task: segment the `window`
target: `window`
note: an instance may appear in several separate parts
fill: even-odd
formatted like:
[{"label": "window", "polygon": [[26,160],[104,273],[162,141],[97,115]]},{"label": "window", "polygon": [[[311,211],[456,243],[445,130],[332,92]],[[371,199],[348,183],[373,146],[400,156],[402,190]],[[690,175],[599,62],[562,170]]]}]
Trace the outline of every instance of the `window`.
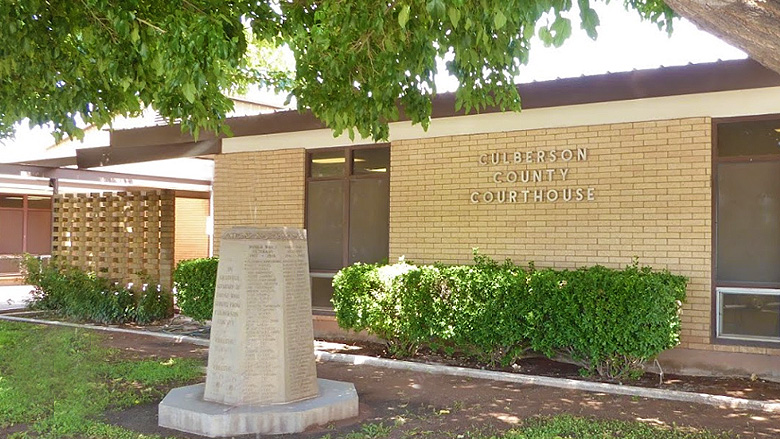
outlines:
[{"label": "window", "polygon": [[0,194],[0,274],[14,274],[19,272],[19,256],[24,253],[28,253],[36,255],[46,255],[51,253],[51,197],[47,196],[7,194]]},{"label": "window", "polygon": [[715,270],[716,334],[717,338],[773,342],[780,342],[780,117],[716,123],[717,144],[715,160],[716,183],[715,188]]},{"label": "window", "polygon": [[389,175],[390,153],[388,146],[333,148],[308,152],[307,161],[307,181],[306,226],[308,233],[310,268],[312,279],[312,304],[315,309],[331,309],[332,279],[338,270],[355,262],[378,263],[388,257],[389,245]]},{"label": "window", "polygon": [[763,341],[777,340],[780,336],[780,290],[771,289],[730,288],[724,287],[717,289],[717,300],[720,311],[718,333],[721,337]]}]

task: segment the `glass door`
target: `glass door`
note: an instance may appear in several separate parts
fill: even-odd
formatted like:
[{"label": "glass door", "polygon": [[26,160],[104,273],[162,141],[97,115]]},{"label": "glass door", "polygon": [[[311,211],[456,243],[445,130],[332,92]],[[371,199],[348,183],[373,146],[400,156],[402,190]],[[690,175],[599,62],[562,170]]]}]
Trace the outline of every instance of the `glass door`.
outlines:
[{"label": "glass door", "polygon": [[307,163],[307,186],[306,221],[309,246],[313,309],[332,310],[332,278],[340,269],[356,262],[374,263],[387,259],[389,250],[389,175],[390,153],[388,145],[378,146],[322,149],[309,152]]}]

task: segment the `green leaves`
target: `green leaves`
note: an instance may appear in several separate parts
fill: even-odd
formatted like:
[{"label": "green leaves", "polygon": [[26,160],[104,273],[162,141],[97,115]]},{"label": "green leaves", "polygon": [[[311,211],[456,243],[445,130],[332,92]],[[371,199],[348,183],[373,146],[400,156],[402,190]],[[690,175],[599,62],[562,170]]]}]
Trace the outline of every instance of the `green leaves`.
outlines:
[{"label": "green leaves", "polygon": [[[452,0],[401,0],[390,5],[385,0],[296,2],[216,2],[209,0],[139,0],[128,2],[93,0],[66,3],[21,0],[0,3],[0,16],[5,17],[0,32],[0,137],[12,134],[13,124],[27,117],[34,124],[52,122],[58,135],[80,135],[76,119],[100,126],[110,123],[115,116],[136,114],[150,104],[170,121],[181,120],[183,129],[192,133],[201,130],[228,133],[223,120],[233,104],[225,95],[253,83],[295,96],[300,110],[310,110],[338,134],[345,132],[377,140],[388,138],[390,122],[397,119],[401,109],[414,122],[426,127],[430,120],[432,96],[436,94],[437,57],[453,54],[445,69],[461,83],[455,99],[465,111],[479,111],[489,106],[518,111],[521,102],[513,82],[528,59],[535,30],[545,44],[558,46],[571,35],[572,22],[561,15],[572,8],[572,0]],[[660,0],[626,0],[643,17],[671,30],[672,11]],[[257,47],[274,48],[286,45],[294,56],[295,72],[290,72],[263,61],[271,56]],[[593,38],[599,21],[588,0],[578,0],[580,26]],[[539,21],[554,16],[553,23],[539,27]]]},{"label": "green leaves", "polygon": [[444,16],[446,10],[446,6],[443,0],[428,0],[426,4],[426,8],[428,13],[433,17],[439,18]]},{"label": "green leaves", "polygon": [[475,265],[447,266],[439,264],[418,266],[402,263],[392,265],[358,264],[342,269],[334,279],[333,303],[339,327],[368,332],[386,340],[390,351],[399,356],[411,355],[421,345],[474,355],[487,363],[508,363],[531,349],[549,356],[568,355],[584,367],[586,372],[619,379],[635,377],[645,361],[678,344],[680,331],[679,304],[685,298],[686,279],[665,271],[657,272],[634,265],[620,271],[597,266],[574,270],[536,270],[531,263],[526,270],[508,261],[500,264],[475,252]]},{"label": "green leaves", "polygon": [[560,47],[566,39],[568,39],[572,31],[570,20],[561,16],[557,16],[550,27],[541,27],[539,30],[539,37],[546,46]]},{"label": "green leaves", "polygon": [[52,122],[58,135],[80,136],[77,120],[101,126],[107,124],[117,115],[133,115],[150,104],[169,120],[181,119],[184,130],[193,131],[198,128],[222,133],[225,113],[232,108],[232,102],[223,95],[242,86],[269,77],[258,74],[247,58],[247,39],[241,19],[247,14],[260,15],[268,5],[233,4],[196,0],[113,2],[105,0],[87,0],[70,4],[22,0],[17,2],[1,2],[0,13],[9,25],[0,27],[0,40],[6,42],[0,52],[0,137],[11,134],[12,124],[28,116],[33,124]]},{"label": "green leaves", "polygon": [[461,13],[459,9],[453,6],[449,6],[448,9],[448,14],[452,27],[456,29],[457,28],[460,21]]},{"label": "green leaves", "polygon": [[404,5],[399,13],[398,18],[398,22],[401,28],[405,28],[407,23],[409,19],[410,10],[410,6],[408,5]]},{"label": "green leaves", "polygon": [[505,25],[507,21],[507,17],[503,14],[501,10],[497,10],[494,16],[494,25],[496,30],[498,30],[502,29]]},{"label": "green leaves", "polygon": [[600,23],[599,18],[595,10],[590,7],[588,0],[579,0],[579,4],[581,21],[581,28],[586,31],[587,35],[594,40],[597,38],[597,28]]},{"label": "green leaves", "polygon": [[193,103],[195,100],[195,95],[197,91],[193,83],[189,82],[188,82],[184,84],[183,83],[181,90],[185,97],[189,103]]},{"label": "green leaves", "polygon": [[184,260],[178,263],[173,274],[177,303],[183,314],[200,321],[210,320],[212,316],[218,264],[218,258],[202,258],[198,259]]},{"label": "green leaves", "polygon": [[26,272],[26,282],[36,287],[30,307],[34,309],[50,310],[69,318],[111,324],[131,322],[147,323],[169,317],[173,311],[172,306],[173,302],[170,294],[151,285],[143,287],[139,292],[97,276],[93,273],[86,273],[73,267],[52,262],[44,265],[41,260],[29,255],[23,261]]}]

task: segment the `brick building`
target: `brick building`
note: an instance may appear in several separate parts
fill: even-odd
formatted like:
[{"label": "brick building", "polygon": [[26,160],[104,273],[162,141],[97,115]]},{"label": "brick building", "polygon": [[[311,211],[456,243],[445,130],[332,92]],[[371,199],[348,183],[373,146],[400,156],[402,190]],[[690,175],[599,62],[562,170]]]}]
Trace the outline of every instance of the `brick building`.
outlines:
[{"label": "brick building", "polygon": [[[780,77],[749,59],[525,84],[520,86],[524,110],[518,114],[489,110],[472,116],[454,112],[454,97],[444,95],[434,101],[434,118],[427,132],[405,121],[391,124],[389,143],[374,144],[335,137],[310,115],[289,112],[234,119],[231,124],[236,137],[221,139],[221,153],[215,156],[214,200],[215,254],[219,251],[218,237],[227,228],[238,225],[306,227],[309,233],[313,302],[320,328],[327,328],[331,276],[341,267],[357,261],[394,260],[401,256],[417,262],[469,263],[473,247],[494,259],[510,258],[520,265],[530,261],[541,267],[570,268],[598,264],[619,268],[638,258],[640,264],[666,269],[690,278],[683,316],[682,345],[662,357],[666,368],[690,371],[727,371],[780,377]],[[158,128],[145,133],[156,142],[178,141],[178,128]]]}]

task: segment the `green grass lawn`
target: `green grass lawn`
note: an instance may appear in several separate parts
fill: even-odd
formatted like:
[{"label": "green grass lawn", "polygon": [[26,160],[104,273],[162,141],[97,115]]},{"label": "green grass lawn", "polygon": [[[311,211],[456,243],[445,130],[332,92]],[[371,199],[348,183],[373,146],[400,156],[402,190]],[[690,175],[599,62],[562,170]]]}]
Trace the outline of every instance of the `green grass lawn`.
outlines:
[{"label": "green grass lawn", "polygon": [[677,428],[669,429],[662,429],[637,422],[607,421],[600,421],[578,418],[564,415],[553,418],[529,420],[525,422],[522,428],[508,432],[503,439],[611,439],[615,438],[628,439],[726,439],[732,437],[727,434],[717,434],[706,432],[695,432]]},{"label": "green grass lawn", "polygon": [[[100,347],[99,336],[89,331],[0,322],[0,435],[10,427],[15,427],[8,439],[82,438],[87,439],[151,439],[160,437],[141,434],[102,422],[103,415],[108,411],[159,400],[171,388],[201,377],[202,361],[182,359],[132,361],[120,358],[119,353]],[[684,429],[661,429],[638,423],[584,419],[564,415],[546,419],[528,419],[519,428],[495,437],[477,432],[439,432],[447,437],[471,439],[718,439],[731,437],[704,432],[691,432]],[[386,423],[367,423],[346,434],[325,434],[322,439],[365,439],[423,437],[416,432],[397,429],[389,419]]]},{"label": "green grass lawn", "polygon": [[320,439],[379,439],[390,436],[406,439],[424,439],[428,437],[450,437],[454,439],[729,439],[734,437],[726,433],[717,434],[704,431],[692,431],[688,429],[676,427],[663,429],[636,422],[608,421],[580,418],[567,415],[560,415],[555,417],[526,419],[521,427],[510,430],[500,434],[475,432],[437,434],[433,431],[421,431],[414,429],[394,434],[395,427],[379,423],[368,423],[348,434],[337,436],[329,434]]},{"label": "green grass lawn", "polygon": [[100,346],[96,334],[83,330],[63,329],[32,325],[0,322],[0,429],[15,426],[23,430],[10,434],[9,439],[70,437],[104,439],[137,439],[149,437],[101,422],[103,412],[161,399],[165,390],[178,384],[194,380],[201,376],[202,361],[184,359],[131,361],[119,359],[117,353]]}]

